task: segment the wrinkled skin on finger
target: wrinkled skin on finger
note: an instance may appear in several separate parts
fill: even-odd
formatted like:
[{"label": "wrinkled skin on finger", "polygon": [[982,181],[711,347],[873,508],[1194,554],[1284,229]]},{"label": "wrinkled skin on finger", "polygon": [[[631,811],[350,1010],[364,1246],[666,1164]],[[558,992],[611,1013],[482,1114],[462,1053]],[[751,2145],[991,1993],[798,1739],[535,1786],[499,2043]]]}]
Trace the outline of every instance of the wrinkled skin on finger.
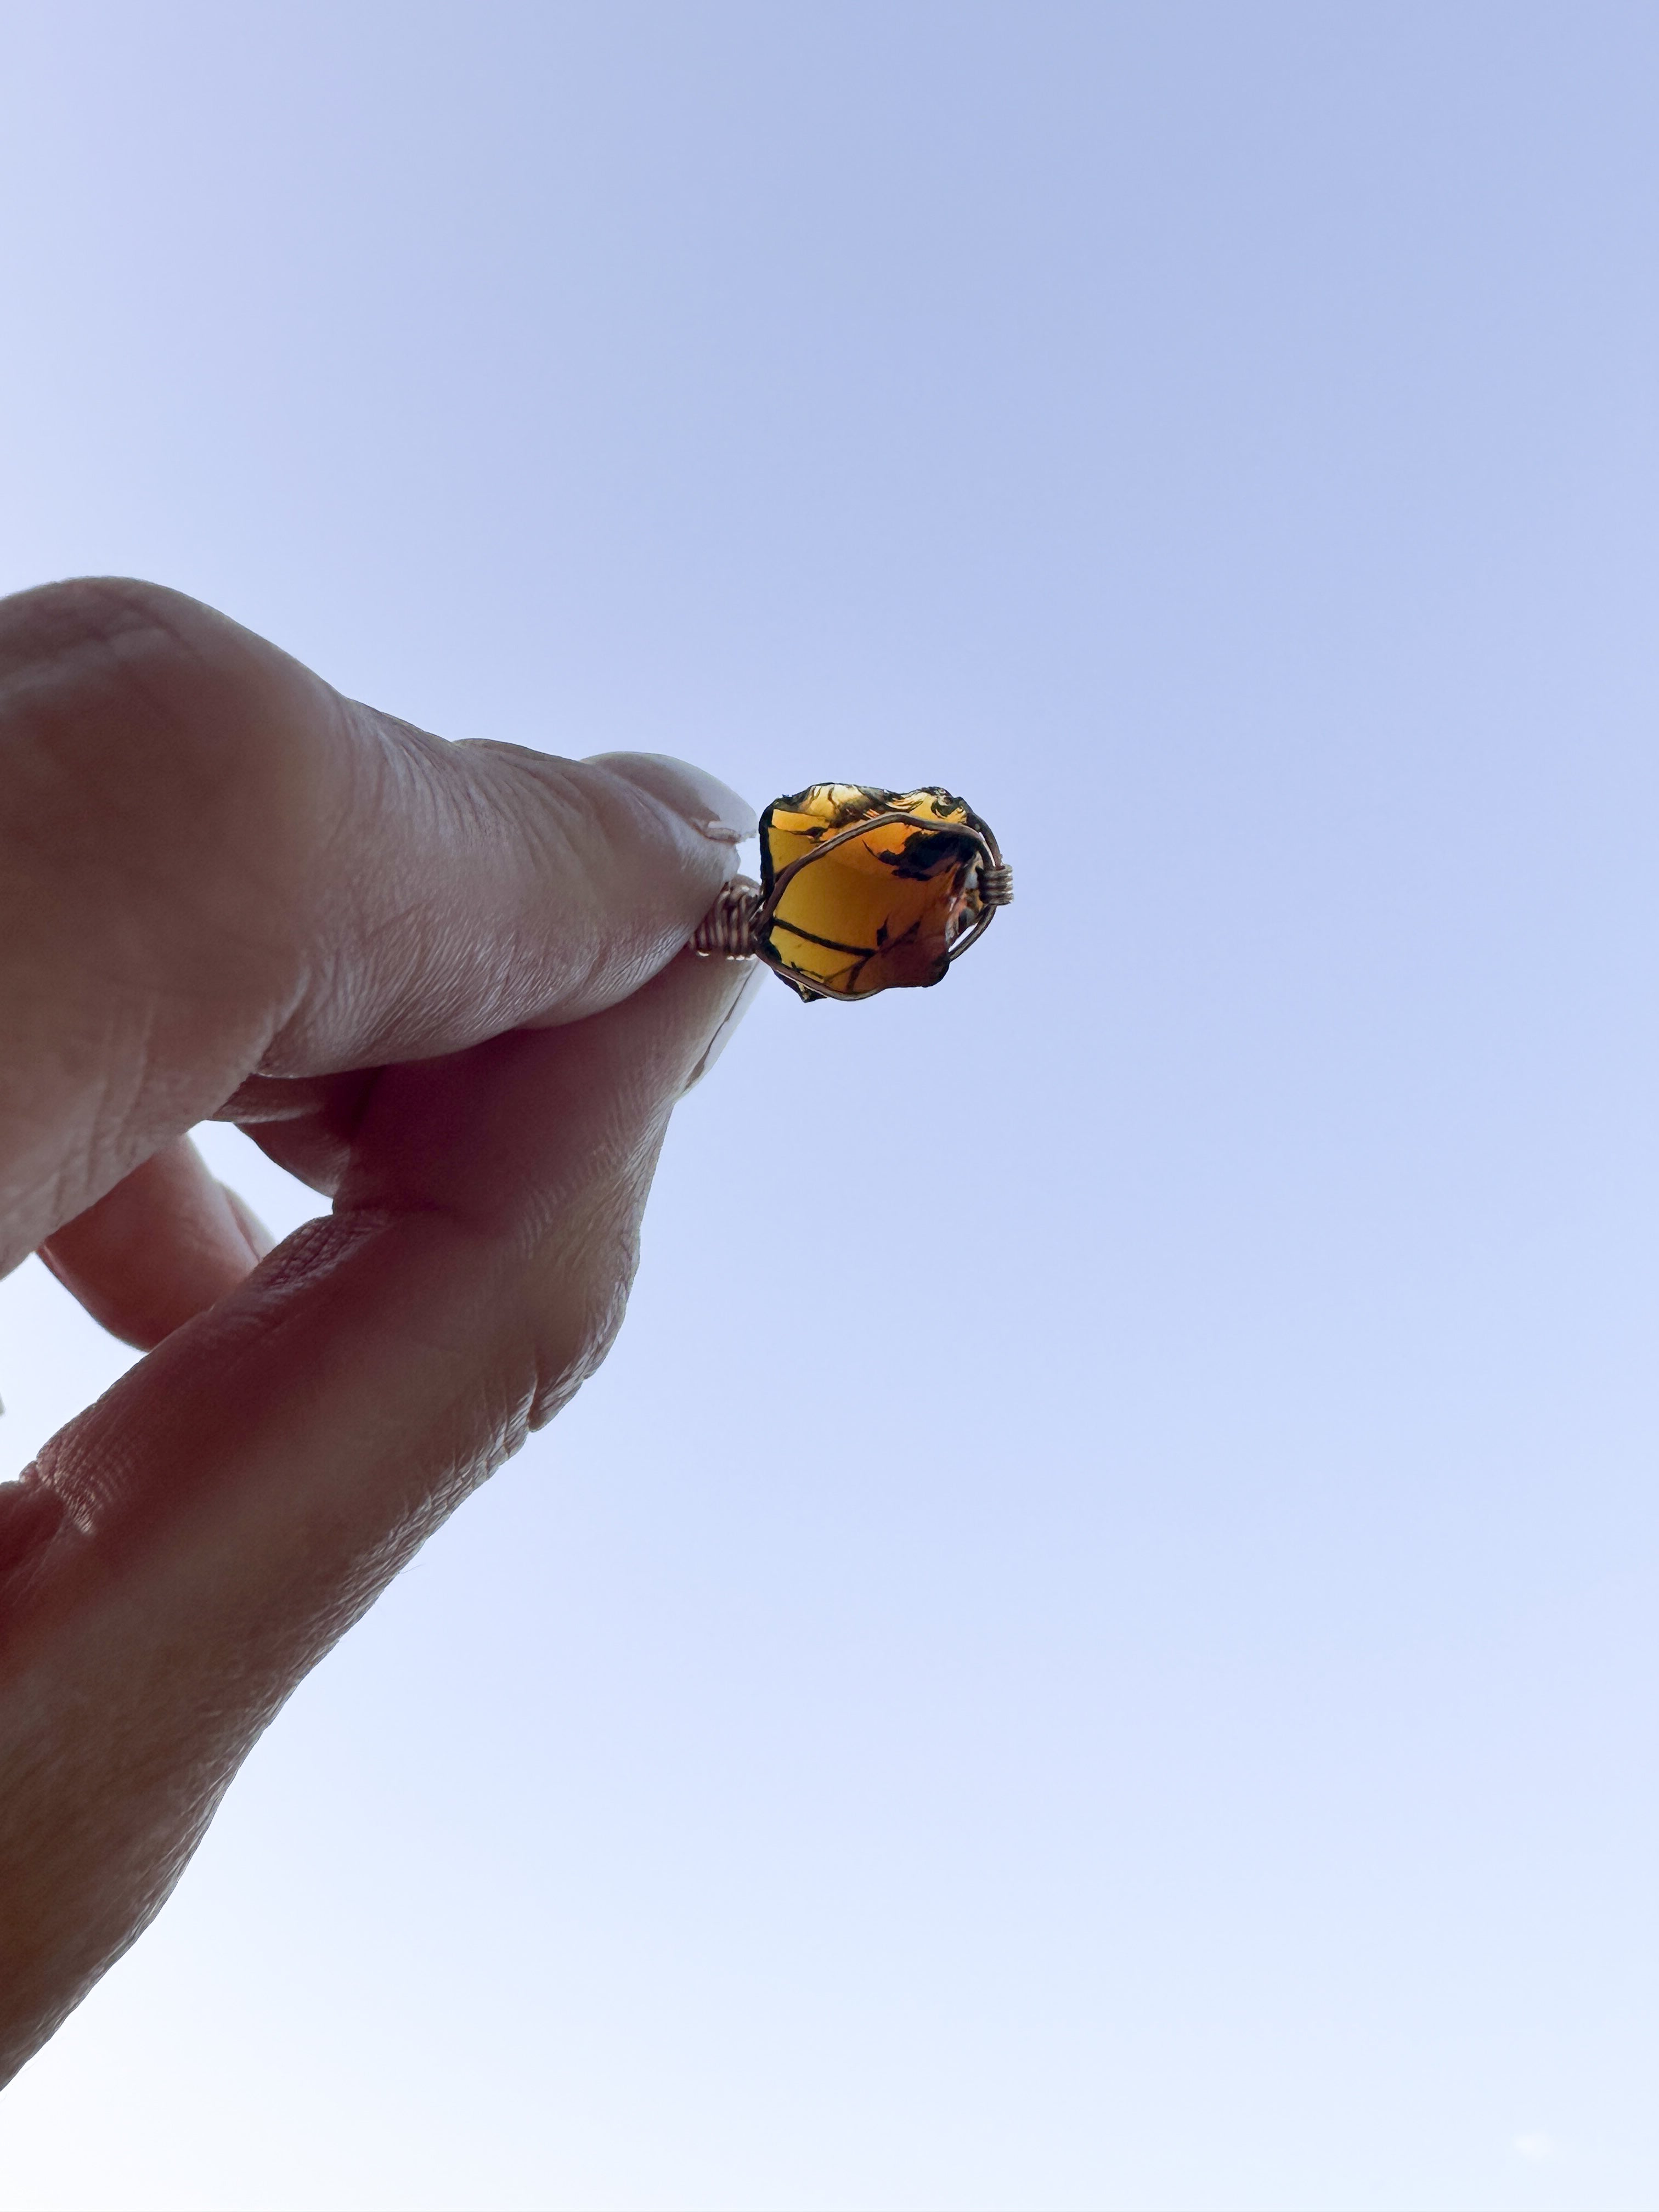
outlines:
[{"label": "wrinkled skin on finger", "polygon": [[[94,1315],[149,1354],[0,1495],[0,2077],[20,2065],[158,1909],[249,1746],[291,1689],[451,1509],[580,1385],[615,1334],[636,1259],[641,1215],[669,1113],[736,1013],[749,968],[681,952],[748,825],[740,801],[696,772],[637,756],[588,764],[436,739],[350,704],[262,641],[153,586],[98,586],[0,605],[0,1014],[20,1042],[0,1077],[0,1227],[8,1265],[34,1247]],[[258,1223],[210,1177],[183,1133],[218,1111],[334,1200],[332,1213],[266,1254]]]},{"label": "wrinkled skin on finger", "polygon": [[645,756],[581,763],[488,743],[452,744],[343,697],[284,653],[183,596],[142,585],[56,586],[0,603],[0,1024],[9,1048],[0,1070],[0,1270],[10,1266],[190,1126],[216,1113],[249,1078],[308,1079],[453,1051],[518,1025],[577,1019],[627,997],[685,945],[754,817],[708,779],[742,816],[721,821],[718,799],[665,803]]},{"label": "wrinkled skin on finger", "polygon": [[213,1178],[190,1139],[181,1138],[164,1146],[40,1247],[40,1256],[53,1274],[106,1330],[129,1344],[147,1351],[236,1285],[270,1247],[271,1238],[239,1196]]}]

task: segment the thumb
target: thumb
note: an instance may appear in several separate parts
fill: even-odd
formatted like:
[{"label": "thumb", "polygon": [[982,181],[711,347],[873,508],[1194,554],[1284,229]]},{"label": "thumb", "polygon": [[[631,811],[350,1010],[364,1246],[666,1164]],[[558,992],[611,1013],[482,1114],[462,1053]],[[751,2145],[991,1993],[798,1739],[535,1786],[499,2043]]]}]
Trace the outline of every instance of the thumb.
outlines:
[{"label": "thumb", "polygon": [[387,1072],[362,1139],[365,1163],[333,1217],[299,1231],[212,1310],[179,1329],[51,1444],[7,1503],[14,1557],[0,1656],[0,2076],[21,2062],[155,1912],[189,1856],[238,1763],[295,1685],[466,1492],[572,1394],[608,1347],[626,1301],[644,1199],[668,1115],[744,985],[747,964],[684,957],[623,1005],[580,1024],[501,1037],[463,1056]]}]

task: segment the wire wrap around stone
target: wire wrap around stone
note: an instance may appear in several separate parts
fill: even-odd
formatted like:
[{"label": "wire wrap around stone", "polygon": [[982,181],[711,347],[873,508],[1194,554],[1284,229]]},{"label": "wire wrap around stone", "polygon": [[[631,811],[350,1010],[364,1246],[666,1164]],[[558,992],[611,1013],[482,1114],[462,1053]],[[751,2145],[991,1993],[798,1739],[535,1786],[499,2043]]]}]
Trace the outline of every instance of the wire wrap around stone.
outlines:
[{"label": "wire wrap around stone", "polygon": [[691,949],[697,953],[730,957],[751,957],[757,950],[753,927],[761,900],[760,887],[751,880],[739,876],[726,883],[690,939]]},{"label": "wire wrap around stone", "polygon": [[[690,939],[690,949],[698,954],[729,957],[750,957],[757,952],[755,927],[762,901],[761,887],[750,878],[738,877],[724,884]],[[981,865],[976,880],[981,905],[990,909],[1012,904],[1013,898],[1012,868],[1006,863]]]}]

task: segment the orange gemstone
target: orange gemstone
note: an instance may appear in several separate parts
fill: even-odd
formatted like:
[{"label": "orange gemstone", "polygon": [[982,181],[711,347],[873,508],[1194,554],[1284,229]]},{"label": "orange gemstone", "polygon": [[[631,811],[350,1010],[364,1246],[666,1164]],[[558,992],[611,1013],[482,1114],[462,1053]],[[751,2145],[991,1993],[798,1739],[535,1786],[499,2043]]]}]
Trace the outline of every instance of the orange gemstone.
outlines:
[{"label": "orange gemstone", "polygon": [[979,872],[990,860],[984,825],[963,800],[937,787],[898,793],[850,784],[821,784],[772,803],[761,820],[762,902],[757,943],[762,957],[806,998],[825,995],[859,999],[890,988],[931,986],[943,978],[955,943],[983,918]]}]

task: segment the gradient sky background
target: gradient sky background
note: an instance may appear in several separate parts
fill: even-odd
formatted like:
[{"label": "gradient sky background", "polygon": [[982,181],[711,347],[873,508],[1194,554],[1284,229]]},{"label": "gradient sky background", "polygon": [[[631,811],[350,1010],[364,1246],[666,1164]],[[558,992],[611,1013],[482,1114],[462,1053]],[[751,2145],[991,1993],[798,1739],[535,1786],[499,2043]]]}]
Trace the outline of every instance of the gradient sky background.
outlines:
[{"label": "gradient sky background", "polygon": [[[0,2104],[0,2206],[44,2212],[1644,2212],[1658,2199],[1659,782],[1653,611],[1659,567],[1659,15],[1635,3],[608,0],[608,5],[10,0],[0,68],[0,585],[123,569],[188,588],[276,639],[345,688],[448,735],[690,754],[762,800],[825,775],[964,790],[1015,861],[1020,902],[941,991],[847,1011],[771,991],[670,1136],[629,1324],[604,1375],[432,1544],[261,1743],[166,1915]],[[0,1446],[14,1468],[123,1362],[31,1263],[0,1288]],[[308,1197],[224,1132],[210,1146],[276,1227],[305,1217]]]}]

